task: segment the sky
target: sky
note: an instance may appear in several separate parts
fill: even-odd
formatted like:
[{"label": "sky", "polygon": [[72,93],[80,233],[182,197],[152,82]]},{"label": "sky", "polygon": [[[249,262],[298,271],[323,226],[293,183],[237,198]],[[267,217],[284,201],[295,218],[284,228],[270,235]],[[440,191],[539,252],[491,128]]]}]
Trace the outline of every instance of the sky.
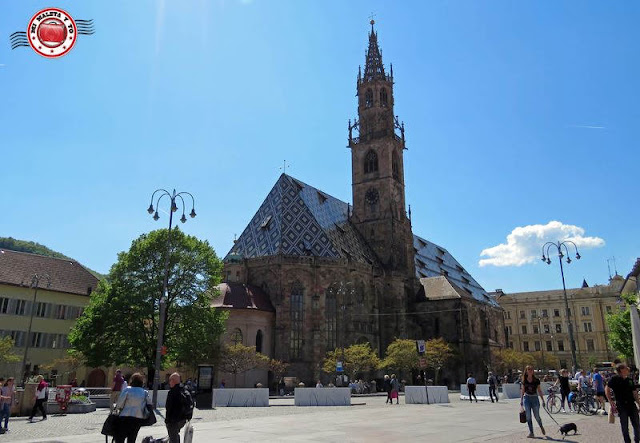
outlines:
[{"label": "sky", "polygon": [[[368,44],[369,16],[374,14],[384,65],[394,64],[395,113],[406,126],[405,185],[415,233],[447,249],[488,292],[500,288],[507,292],[553,289],[562,287],[557,260],[548,266],[539,259],[543,242],[573,239],[583,258],[564,267],[568,287],[608,283],[609,272],[627,275],[640,252],[638,189],[639,81],[640,4],[632,1],[348,1],[330,0],[36,1],[0,1],[0,192],[4,210],[0,222],[0,235],[39,242],[104,274],[138,235],[168,226],[167,207],[156,223],[145,211],[156,188],[192,192],[198,216],[180,227],[187,233],[209,241],[220,257],[224,257],[279,177],[286,159],[287,173],[344,201],[352,201],[347,121],[357,116],[356,77]],[[10,50],[9,34],[25,30],[33,14],[50,5],[64,9],[75,19],[94,20],[95,35],[80,35],[74,48],[64,57],[49,60],[24,47]]]}]

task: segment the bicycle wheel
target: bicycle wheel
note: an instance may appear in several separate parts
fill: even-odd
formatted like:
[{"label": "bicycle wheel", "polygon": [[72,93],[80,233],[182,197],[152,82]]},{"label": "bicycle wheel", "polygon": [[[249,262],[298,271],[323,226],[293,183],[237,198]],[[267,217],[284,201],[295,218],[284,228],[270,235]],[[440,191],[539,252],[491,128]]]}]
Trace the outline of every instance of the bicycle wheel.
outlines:
[{"label": "bicycle wheel", "polygon": [[547,409],[550,413],[555,414],[559,412],[560,410],[560,400],[557,396],[553,395],[549,395],[546,402]]}]

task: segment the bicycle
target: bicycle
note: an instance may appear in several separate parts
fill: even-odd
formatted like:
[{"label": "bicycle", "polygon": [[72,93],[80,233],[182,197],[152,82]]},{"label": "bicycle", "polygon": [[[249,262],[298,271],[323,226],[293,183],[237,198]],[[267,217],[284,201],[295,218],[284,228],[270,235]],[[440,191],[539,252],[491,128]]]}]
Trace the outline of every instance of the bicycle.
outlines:
[{"label": "bicycle", "polygon": [[559,389],[555,386],[548,387],[548,396],[546,402],[546,410],[553,414],[557,414],[561,409],[561,399],[558,393]]},{"label": "bicycle", "polygon": [[577,398],[576,404],[577,406],[577,412],[586,415],[595,415],[600,408],[600,404],[596,401],[591,390],[587,390],[587,392],[580,393]]}]

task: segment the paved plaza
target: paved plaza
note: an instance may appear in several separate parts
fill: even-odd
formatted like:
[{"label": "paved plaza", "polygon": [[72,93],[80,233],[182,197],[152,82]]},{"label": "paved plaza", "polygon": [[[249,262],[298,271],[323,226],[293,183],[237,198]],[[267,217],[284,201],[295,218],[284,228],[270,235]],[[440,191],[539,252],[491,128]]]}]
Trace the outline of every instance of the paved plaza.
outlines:
[{"label": "paved plaza", "polygon": [[[459,394],[450,394],[451,403],[438,405],[405,405],[403,396],[400,405],[385,405],[385,397],[353,397],[351,407],[294,407],[292,398],[272,400],[270,408],[218,408],[214,410],[196,410],[194,416],[195,442],[227,441],[232,442],[384,442],[411,441],[448,442],[506,442],[527,441],[527,426],[518,422],[519,399],[505,400],[495,404],[488,402],[471,403],[459,400]],[[35,442],[100,443],[106,441],[99,431],[109,411],[101,409],[94,413],[81,415],[53,416],[43,422],[28,423],[25,418],[14,418],[10,423],[10,434],[0,435],[0,442]],[[603,416],[590,417],[558,414],[555,418],[561,423],[573,421],[578,425],[579,435],[566,437],[565,442],[621,442],[619,424],[609,425]],[[541,412],[548,436],[547,441],[562,441],[558,428],[545,413]],[[141,429],[138,441],[148,435],[159,437],[167,435],[161,418],[157,417],[159,422],[154,427]]]}]

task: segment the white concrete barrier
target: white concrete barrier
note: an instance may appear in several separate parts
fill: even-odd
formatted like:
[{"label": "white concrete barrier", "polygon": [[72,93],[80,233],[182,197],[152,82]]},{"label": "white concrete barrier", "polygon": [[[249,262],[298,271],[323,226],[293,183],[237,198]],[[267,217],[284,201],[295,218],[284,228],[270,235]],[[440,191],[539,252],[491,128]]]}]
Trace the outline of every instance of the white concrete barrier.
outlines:
[{"label": "white concrete barrier", "polygon": [[428,386],[428,400],[427,397],[427,393],[424,386],[405,386],[405,404],[426,404],[445,403],[449,403],[448,390],[446,386]]},{"label": "white concrete barrier", "polygon": [[[490,400],[489,391],[489,384],[476,384],[476,390],[475,395],[478,400]],[[466,384],[461,384],[461,391],[460,400],[469,400],[469,394],[467,385]]]},{"label": "white concrete barrier", "polygon": [[[157,397],[158,404],[157,402],[158,407],[165,407],[166,405],[167,396],[169,391],[167,390],[158,390],[158,399]],[[151,397],[152,395],[152,391],[151,389],[149,393]]]},{"label": "white concrete barrier", "polygon": [[502,386],[502,397],[508,399],[519,398],[521,393],[521,385],[516,383],[503,383]]},{"label": "white concrete barrier", "polygon": [[295,406],[351,406],[351,390],[348,388],[295,388]]},{"label": "white concrete barrier", "polygon": [[225,388],[223,389],[213,389],[212,402],[213,407],[269,407],[269,392],[268,388]]}]

